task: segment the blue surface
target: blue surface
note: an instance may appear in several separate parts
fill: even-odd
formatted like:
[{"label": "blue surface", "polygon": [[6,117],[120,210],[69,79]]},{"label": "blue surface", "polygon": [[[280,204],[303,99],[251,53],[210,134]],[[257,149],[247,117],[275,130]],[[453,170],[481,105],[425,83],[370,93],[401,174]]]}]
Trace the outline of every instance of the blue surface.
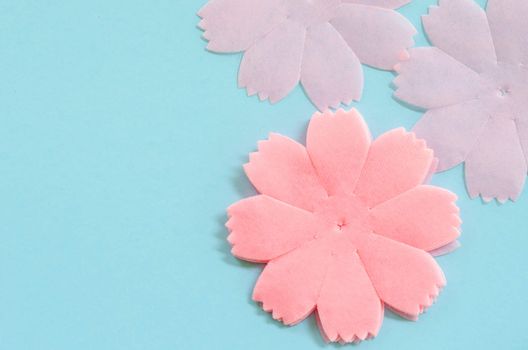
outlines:
[{"label": "blue surface", "polygon": [[[247,349],[315,349],[324,347],[312,317],[294,328],[283,327],[250,301],[250,294],[261,267],[236,260],[229,253],[224,226],[226,206],[253,193],[240,168],[258,142],[272,130],[302,140],[309,117],[314,110],[299,88],[274,107],[249,97],[235,86],[240,55],[217,55],[205,52],[195,13],[205,1],[164,0],[148,1],[52,1],[2,0],[0,8],[0,349]],[[462,180],[462,167],[434,177],[434,183],[457,192],[464,222],[461,249],[438,260],[449,280],[437,303],[415,324],[388,313],[378,338],[360,345],[360,349],[527,349],[528,276],[526,263],[528,192],[516,203],[483,205],[480,200],[469,200]],[[397,126],[411,127],[421,114],[407,109],[391,99],[391,74],[366,68],[364,99],[357,106],[367,119],[374,136]],[[434,0],[418,1],[400,10],[420,28],[419,16]],[[421,28],[417,44],[427,44]]]}]

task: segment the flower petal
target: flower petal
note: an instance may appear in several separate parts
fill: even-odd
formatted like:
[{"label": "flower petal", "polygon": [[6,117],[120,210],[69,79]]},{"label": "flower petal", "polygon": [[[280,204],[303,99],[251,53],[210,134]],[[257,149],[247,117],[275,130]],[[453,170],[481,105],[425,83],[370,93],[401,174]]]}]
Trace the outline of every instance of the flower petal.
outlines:
[{"label": "flower petal", "polygon": [[457,196],[451,192],[437,187],[426,185],[421,185],[375,207],[371,210],[370,217],[373,230],[377,233],[389,238],[426,251],[431,251],[446,245],[457,239],[461,222],[459,215],[459,210],[455,203]]},{"label": "flower petal", "polygon": [[354,109],[348,112],[340,110],[335,113],[315,114],[310,121],[307,134],[307,150],[322,183],[330,195],[352,193],[361,172],[369,150],[371,139],[368,127],[360,114]]},{"label": "flower petal", "polygon": [[309,315],[315,308],[320,289],[323,282],[331,255],[330,237],[327,236],[307,243],[297,249],[270,261],[265,267],[256,284],[253,294],[253,300],[261,302],[264,310],[272,313],[273,318],[281,321],[287,325],[292,325],[301,321]]},{"label": "flower petal", "polygon": [[423,183],[429,173],[433,159],[433,151],[427,148],[424,141],[416,139],[413,133],[406,132],[402,127],[390,131],[382,135],[372,143],[369,153],[356,188],[355,192],[370,208]]},{"label": "flower petal", "polygon": [[433,150],[435,155],[439,160],[437,171],[443,171],[455,166],[464,161],[475,144],[482,129],[488,120],[489,116],[483,109],[481,101],[477,99],[466,102],[441,108],[428,110],[413,128],[413,132],[415,132],[417,137],[425,139],[428,146]]},{"label": "flower petal", "polygon": [[205,31],[204,38],[210,41],[206,47],[210,50],[216,52],[237,52],[246,50],[256,42],[267,34],[276,26],[287,18],[287,14],[284,7],[281,6],[282,0],[269,0],[265,1],[247,0],[211,0],[197,13],[202,19],[198,26]]},{"label": "flower petal", "polygon": [[317,313],[319,320],[319,326],[324,338],[330,341],[357,342],[377,335],[383,320],[383,306],[370,280],[356,251],[349,247],[342,247],[331,259],[317,303]]},{"label": "flower petal", "polygon": [[486,68],[493,67],[497,62],[494,46],[486,14],[482,8],[473,0],[440,0],[439,5],[430,7],[429,14],[422,17],[424,28],[432,44],[464,64],[478,72],[484,72]]},{"label": "flower petal", "polygon": [[476,97],[482,84],[482,78],[475,72],[435,47],[425,47],[410,50],[410,59],[399,63],[395,68],[399,75],[393,82],[397,88],[394,95],[399,99],[413,105],[427,109],[442,107],[466,101]]},{"label": "flower petal", "polygon": [[454,251],[460,247],[461,245],[459,241],[455,240],[445,245],[431,251],[429,251],[429,255],[430,254],[434,257],[442,256],[450,253]]},{"label": "flower petal", "polygon": [[517,64],[521,63],[528,64],[528,24],[526,19],[528,15],[528,2],[524,0],[488,0],[487,7],[487,13],[497,55],[499,61]]},{"label": "flower petal", "polygon": [[517,119],[516,122],[517,129],[520,141],[527,164],[528,164],[528,120],[524,119]]},{"label": "flower petal", "polygon": [[414,319],[427,307],[431,305],[442,287],[446,284],[444,274],[432,256],[424,251],[379,235],[371,234],[359,249],[359,255],[372,282],[381,300],[403,316]]},{"label": "flower petal", "polygon": [[527,165],[519,139],[516,126],[514,120],[500,119],[493,119],[489,121],[481,134],[477,144],[467,157],[465,165],[466,183],[471,199],[481,195],[484,201],[489,201],[495,198],[500,202],[504,202],[509,199],[516,200],[523,189],[527,171]]},{"label": "flower petal", "polygon": [[313,239],[316,234],[323,230],[322,225],[316,216],[310,212],[298,208],[264,195],[258,195],[238,202],[228,208],[229,221],[225,224],[231,232],[227,239],[233,245],[232,252],[237,258],[255,262],[266,262],[299,247],[304,243]]},{"label": "flower petal", "polygon": [[381,69],[392,70],[395,64],[403,58],[408,57],[407,48],[413,46],[414,42],[413,37],[416,33],[416,30],[410,22],[403,16],[395,11],[380,7],[349,4],[344,4],[336,9],[337,15],[330,22],[342,36],[358,57],[361,62]]},{"label": "flower petal", "polygon": [[342,1],[345,3],[364,4],[362,5],[376,6],[385,8],[394,9],[398,8],[411,2],[411,0],[346,0]]},{"label": "flower petal", "polygon": [[329,107],[338,108],[341,102],[348,104],[361,98],[363,83],[363,72],[360,62],[354,53],[332,25],[327,22],[312,26],[307,29],[301,72],[301,82],[307,94],[318,109],[323,111]]},{"label": "flower petal", "polygon": [[282,135],[271,133],[268,140],[259,142],[259,151],[250,155],[250,162],[244,165],[245,172],[250,180],[259,192],[298,207],[309,210],[313,209],[314,204],[327,197],[327,193],[320,183],[307,152],[304,146]]},{"label": "flower petal", "polygon": [[262,39],[246,51],[242,60],[239,72],[239,86],[247,88],[248,94],[251,95],[258,93],[260,100],[268,99],[273,103],[283,98],[298,84],[300,77],[302,56],[303,54],[306,31],[305,27],[299,23],[288,20],[279,25]]}]

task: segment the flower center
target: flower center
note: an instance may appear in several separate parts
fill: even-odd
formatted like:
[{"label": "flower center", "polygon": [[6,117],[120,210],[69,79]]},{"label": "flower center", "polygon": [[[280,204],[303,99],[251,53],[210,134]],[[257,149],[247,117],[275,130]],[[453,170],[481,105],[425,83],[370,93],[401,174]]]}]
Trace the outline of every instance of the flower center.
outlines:
[{"label": "flower center", "polygon": [[324,221],[327,222],[332,232],[338,234],[351,234],[355,235],[371,231],[368,223],[369,213],[369,209],[360,199],[353,195],[342,195],[340,196],[333,196],[319,203],[315,211],[315,214],[323,218]]},{"label": "flower center", "polygon": [[484,80],[478,96],[479,101],[488,114],[491,120],[498,120],[509,121],[518,119],[524,117],[526,102],[528,99],[528,67],[522,65],[499,62],[494,69],[481,73],[481,76]]},{"label": "flower center", "polygon": [[343,1],[341,0],[288,0],[288,8],[289,18],[302,24],[308,26],[329,20],[333,9]]},{"label": "flower center", "polygon": [[522,65],[505,63],[502,62],[497,64],[495,69],[482,73],[484,80],[483,86],[479,96],[484,103],[489,103],[499,110],[491,110],[492,114],[502,114],[507,111],[511,112],[511,108],[503,108],[499,106],[514,106],[525,102],[528,98],[528,68]]},{"label": "flower center", "polygon": [[512,92],[511,91],[509,87],[505,86],[502,86],[498,88],[498,96],[503,97],[504,97]]}]

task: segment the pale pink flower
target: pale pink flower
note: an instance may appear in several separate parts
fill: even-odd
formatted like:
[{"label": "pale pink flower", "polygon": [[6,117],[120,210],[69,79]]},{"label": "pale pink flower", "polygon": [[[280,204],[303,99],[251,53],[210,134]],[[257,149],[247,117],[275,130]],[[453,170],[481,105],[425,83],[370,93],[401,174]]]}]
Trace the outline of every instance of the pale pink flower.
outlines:
[{"label": "pale pink flower", "polygon": [[361,98],[363,83],[362,63],[390,71],[398,60],[407,57],[406,48],[413,46],[414,27],[401,15],[393,9],[411,1],[409,0],[212,0],[197,13],[202,19],[199,25],[205,31],[204,38],[209,41],[207,48],[215,52],[244,52],[239,74],[239,86],[247,89],[249,95],[258,94],[261,100],[268,99],[273,103],[283,98],[300,82],[309,98],[321,111],[331,107],[336,108],[342,103],[348,104]]},{"label": "pale pink flower", "polygon": [[469,194],[473,198],[479,195],[487,202],[495,198],[500,202],[517,199],[523,188],[527,172],[528,134],[528,0],[488,0],[486,12],[472,0],[440,0],[439,5],[431,7],[429,14],[423,17],[424,28],[434,47],[415,48],[410,51],[410,59],[397,66],[398,76],[395,81],[396,97],[410,104],[426,109],[426,113],[413,130],[419,137],[424,138],[440,160],[438,170],[443,171],[464,162],[466,182]]}]

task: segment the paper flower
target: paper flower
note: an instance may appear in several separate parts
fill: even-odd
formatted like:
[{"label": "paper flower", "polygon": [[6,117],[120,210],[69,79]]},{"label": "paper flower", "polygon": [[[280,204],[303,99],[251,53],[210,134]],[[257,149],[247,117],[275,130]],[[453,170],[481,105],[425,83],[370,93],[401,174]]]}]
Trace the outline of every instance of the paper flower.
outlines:
[{"label": "paper flower", "polygon": [[248,95],[258,94],[261,100],[268,99],[273,103],[283,98],[300,82],[312,102],[322,111],[330,107],[337,108],[341,102],[348,104],[362,96],[363,74],[360,62],[382,69],[391,69],[398,60],[407,55],[406,48],[413,46],[414,27],[402,15],[392,10],[412,0],[212,0],[197,13],[202,19],[198,25],[205,31],[204,38],[209,41],[207,48],[215,52],[245,52],[239,70],[239,86],[247,88]]},{"label": "paper flower", "polygon": [[453,192],[423,184],[434,166],[433,152],[412,134],[400,129],[389,131],[372,142],[368,129],[361,116],[354,110],[347,112],[340,110],[334,115],[330,112],[314,115],[308,129],[306,147],[284,136],[271,134],[269,140],[259,142],[259,151],[250,155],[250,162],[244,166],[247,176],[261,194],[237,202],[228,209],[229,220],[226,224],[231,233],[228,237],[234,256],[252,262],[267,263],[254,288],[253,299],[262,303],[262,308],[287,325],[294,325],[315,311],[323,337],[328,341],[355,342],[375,336],[381,326],[385,304],[407,318],[414,319],[431,304],[445,283],[443,272],[428,252],[453,247],[459,234],[460,221]]},{"label": "paper flower", "polygon": [[440,0],[439,6],[431,7],[429,14],[423,17],[423,25],[433,47],[416,48],[410,51],[410,59],[395,67],[399,74],[395,81],[397,99],[428,110],[413,130],[418,136],[425,139],[440,161],[438,171],[446,170],[464,161],[466,182],[469,194],[473,199],[479,195],[487,202],[495,198],[500,202],[517,199],[523,188],[527,171],[528,141],[528,8],[528,0],[488,0],[486,12],[472,0]]}]

